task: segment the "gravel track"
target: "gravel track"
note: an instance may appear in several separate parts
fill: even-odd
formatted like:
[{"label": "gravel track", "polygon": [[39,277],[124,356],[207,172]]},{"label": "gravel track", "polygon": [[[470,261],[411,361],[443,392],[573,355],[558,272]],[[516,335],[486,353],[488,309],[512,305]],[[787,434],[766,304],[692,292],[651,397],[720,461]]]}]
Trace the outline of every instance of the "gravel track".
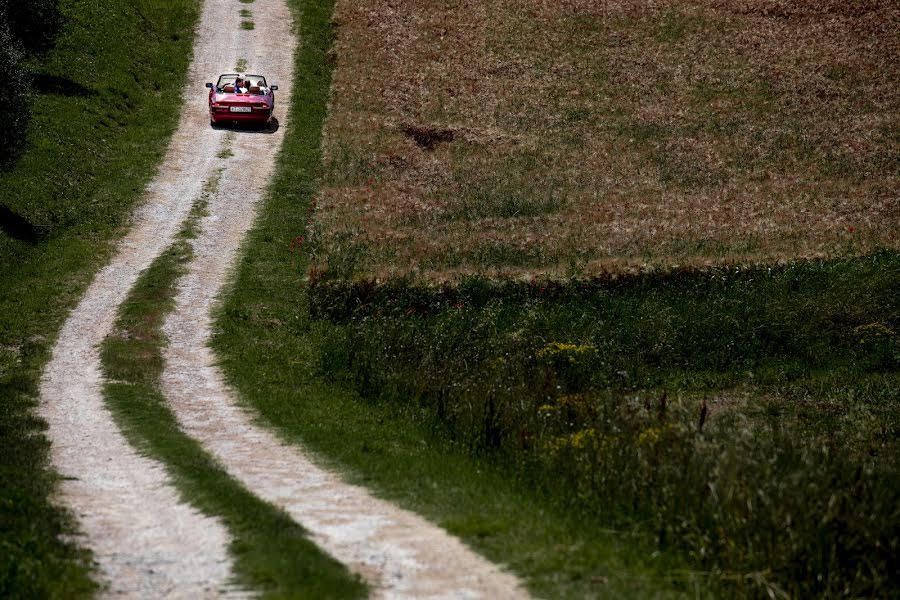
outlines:
[{"label": "gravel track", "polygon": [[[210,217],[201,222],[202,234],[193,241],[195,258],[180,285],[175,308],[163,328],[169,343],[164,352],[166,366],[163,376],[163,389],[183,429],[205,447],[227,471],[260,497],[280,507],[311,532],[311,538],[326,551],[366,579],[373,586],[373,598],[476,598],[499,599],[528,597],[516,578],[472,552],[461,542],[419,516],[376,498],[363,488],[343,482],[340,477],[316,465],[300,448],[283,443],[271,432],[254,424],[254,417],[238,405],[216,366],[216,359],[208,346],[211,328],[210,310],[225,281],[242,233],[252,223],[244,208],[247,201],[221,192],[209,202]],[[222,189],[227,190],[231,169],[225,169]],[[238,165],[248,156],[242,151],[231,160]]]},{"label": "gravel track", "polygon": [[[259,20],[253,36],[240,29],[239,3],[226,0],[207,0],[202,13],[184,95],[187,100],[166,155],[112,262],[99,272],[62,329],[42,379],[39,413],[48,422],[52,464],[63,477],[56,499],[75,513],[81,530],[80,542],[92,550],[108,595],[135,597],[202,598],[241,593],[228,585],[232,567],[227,548],[230,539],[221,521],[204,516],[182,501],[160,463],[139,455],[125,440],[104,404],[98,346],[113,329],[117,311],[138,277],[174,239],[195,200],[201,196],[203,185],[217,171],[224,132],[211,129],[208,122],[204,82],[233,69],[242,52],[255,41],[271,39],[265,28],[273,19]],[[290,16],[279,0],[259,0],[253,6],[264,10],[274,6],[283,20],[271,35],[282,35],[286,50],[279,56],[289,69],[291,51]]]}]

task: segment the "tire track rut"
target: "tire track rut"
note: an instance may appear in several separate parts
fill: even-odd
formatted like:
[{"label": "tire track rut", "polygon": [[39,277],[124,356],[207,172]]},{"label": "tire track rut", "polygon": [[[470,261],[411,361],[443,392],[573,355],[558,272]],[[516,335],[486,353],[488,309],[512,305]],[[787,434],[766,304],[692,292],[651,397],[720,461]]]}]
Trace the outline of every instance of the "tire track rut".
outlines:
[{"label": "tire track rut", "polygon": [[[162,378],[164,392],[183,429],[204,446],[230,474],[263,499],[283,509],[310,532],[313,540],[327,552],[362,576],[372,585],[374,598],[475,598],[500,599],[528,597],[516,578],[472,552],[456,538],[417,515],[375,497],[363,488],[343,482],[337,475],[317,466],[302,450],[279,440],[272,432],[255,424],[254,417],[238,405],[219,371],[209,343],[212,323],[210,312],[227,278],[242,236],[252,222],[244,206],[246,201],[221,194],[209,204],[210,215],[201,224],[202,233],[192,242],[195,257],[179,286],[175,308],[163,328],[169,342],[164,352],[166,366]],[[221,186],[226,190],[236,171],[226,168]],[[240,165],[247,149],[240,148],[231,160]]]}]

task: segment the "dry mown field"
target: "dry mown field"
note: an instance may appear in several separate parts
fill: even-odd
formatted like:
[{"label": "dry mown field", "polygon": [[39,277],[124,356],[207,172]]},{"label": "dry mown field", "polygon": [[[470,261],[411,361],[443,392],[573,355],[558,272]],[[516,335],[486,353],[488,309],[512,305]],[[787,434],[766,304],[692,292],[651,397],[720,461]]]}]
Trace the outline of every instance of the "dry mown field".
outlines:
[{"label": "dry mown field", "polygon": [[729,262],[748,263],[864,252],[900,243],[900,0],[730,0],[646,2],[642,0],[339,0],[336,12],[336,67],[325,139],[326,172],[310,235],[316,267],[338,277],[410,275],[428,280],[451,280],[461,274],[509,275],[595,273],[608,270]]}]

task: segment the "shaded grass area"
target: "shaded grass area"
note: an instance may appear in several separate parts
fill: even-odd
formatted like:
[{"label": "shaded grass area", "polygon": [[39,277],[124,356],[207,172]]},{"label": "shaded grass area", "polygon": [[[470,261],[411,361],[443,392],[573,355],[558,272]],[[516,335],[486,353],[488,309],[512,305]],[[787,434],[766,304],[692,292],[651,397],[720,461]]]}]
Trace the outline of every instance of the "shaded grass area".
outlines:
[{"label": "shaded grass area", "polygon": [[[571,342],[592,346],[589,384],[601,387],[686,387],[720,389],[735,385],[751,373],[755,385],[769,385],[824,373],[893,371],[898,365],[896,329],[900,328],[900,254],[885,252],[858,259],[823,262],[800,262],[770,267],[669,271],[662,273],[553,282],[544,280],[516,281],[470,279],[457,286],[415,286],[406,281],[344,283],[314,278],[309,280],[312,316],[334,323],[359,325],[373,331],[373,343],[384,333],[384,353],[417,353],[424,343],[388,348],[386,340],[424,335],[432,326],[446,331],[446,339],[429,351],[452,371],[456,344],[464,348],[478,336],[520,331],[532,344],[513,338],[502,350],[532,354],[549,342]],[[698,381],[696,373],[708,374]],[[434,373],[438,380],[447,373]]]},{"label": "shaded grass area", "polygon": [[110,241],[118,237],[124,216],[141,194],[175,125],[199,7],[197,0],[174,0],[170,2],[103,0],[95,2],[61,0],[64,23],[54,49],[30,65],[36,76],[33,114],[23,154],[0,175],[0,441],[0,595],[7,597],[74,597],[92,593],[88,555],[59,535],[73,532],[70,519],[47,501],[56,480],[46,466],[48,443],[41,433],[45,425],[31,414],[37,400],[39,376],[62,320],[83,292],[93,273],[111,255]]},{"label": "shaded grass area", "polygon": [[297,0],[291,3],[299,16],[300,42],[290,124],[273,184],[257,226],[250,232],[238,276],[218,316],[214,343],[229,379],[253,408],[288,437],[302,442],[331,466],[344,469],[350,478],[442,525],[491,559],[504,563],[525,578],[533,590],[549,597],[583,597],[604,592],[622,597],[667,597],[703,583],[704,575],[669,570],[677,561],[653,554],[652,539],[629,531],[608,532],[599,527],[586,527],[580,516],[572,516],[523,484],[494,462],[467,454],[392,406],[367,404],[351,389],[326,382],[319,371],[321,346],[328,343],[328,331],[310,318],[303,279],[307,260],[302,251],[304,226],[320,169],[320,131],[325,118],[330,72],[327,54],[331,41],[329,2]]},{"label": "shaded grass area", "polygon": [[[27,151],[2,177],[0,203],[26,220],[42,238],[81,224],[96,229],[116,226],[147,178],[143,164],[155,164],[173,127],[193,37],[193,26],[198,15],[199,3],[191,0],[177,0],[164,6],[150,0],[89,2],[66,0],[60,4],[67,25],[54,48],[43,61],[31,65],[38,75],[38,92],[33,106],[34,120],[28,132]],[[0,247],[0,257],[16,249],[4,245]]]},{"label": "shaded grass area", "polygon": [[577,514],[594,517],[611,528],[637,527],[654,536],[661,551],[685,551],[694,568],[709,572],[738,594],[886,596],[896,591],[900,537],[900,335],[900,254],[883,253],[860,259],[742,270],[726,269],[563,283],[467,281],[458,287],[426,288],[395,282],[380,286],[319,283],[311,289],[312,318],[317,319],[319,375],[357,391],[368,402],[388,405],[423,427],[433,424],[437,436],[479,456],[493,457]]},{"label": "shaded grass area", "polygon": [[588,275],[689,265],[762,264],[786,259],[861,255],[897,246],[900,109],[898,86],[900,7],[896,3],[799,0],[694,2],[681,0],[652,5],[637,0],[585,1],[489,0],[480,3],[376,0],[367,5],[339,0],[334,14],[337,30],[335,84],[324,144],[325,172],[309,237],[315,266],[337,278],[406,276],[428,281],[456,281],[467,276]]},{"label": "shaded grass area", "polygon": [[[268,302],[269,308],[243,318],[230,314],[219,321],[225,328],[216,343],[231,383],[237,386],[246,401],[285,436],[315,451],[319,460],[344,472],[347,478],[408,509],[414,510],[458,537],[487,558],[510,568],[539,596],[550,598],[581,598],[607,594],[613,597],[677,597],[693,591],[707,598],[707,574],[686,569],[679,557],[658,554],[651,536],[629,527],[612,528],[592,517],[573,512],[521,481],[501,462],[467,455],[460,447],[435,434],[439,424],[423,425],[425,414],[412,419],[407,412],[385,404],[370,404],[348,389],[322,381],[309,357],[317,349],[308,342],[323,339],[309,323],[297,318],[290,332],[274,332],[260,321],[289,315]],[[247,304],[229,305],[238,312]]]},{"label": "shaded grass area", "polygon": [[198,443],[180,430],[176,417],[167,406],[160,385],[163,362],[161,348],[166,342],[160,327],[173,307],[177,281],[192,258],[190,239],[194,236],[203,208],[202,202],[193,212],[179,239],[142,274],[120,311],[115,333],[105,340],[101,354],[105,375],[109,382],[105,387],[106,400],[130,442],[146,454],[162,462],[186,500],[206,514],[222,519],[233,538],[230,549],[235,558],[237,583],[272,598],[357,598],[365,595],[365,585],[307,538],[305,530],[282,511],[258,498],[229,476]]}]

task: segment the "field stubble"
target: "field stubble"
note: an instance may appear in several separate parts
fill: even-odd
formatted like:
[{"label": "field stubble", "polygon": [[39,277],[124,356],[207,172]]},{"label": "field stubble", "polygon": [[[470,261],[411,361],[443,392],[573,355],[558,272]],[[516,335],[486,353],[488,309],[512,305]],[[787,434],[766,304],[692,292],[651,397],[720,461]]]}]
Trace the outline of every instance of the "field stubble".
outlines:
[{"label": "field stubble", "polygon": [[897,248],[900,94],[895,83],[900,77],[900,7],[894,2],[679,1],[651,7],[638,2],[527,2],[496,0],[481,3],[378,0],[364,5],[338,1],[334,19],[336,67],[324,144],[326,168],[310,235],[315,268],[337,277],[409,275],[431,281],[454,280],[467,275],[568,275],[689,265],[769,262],[783,259],[865,254],[878,248]]}]

